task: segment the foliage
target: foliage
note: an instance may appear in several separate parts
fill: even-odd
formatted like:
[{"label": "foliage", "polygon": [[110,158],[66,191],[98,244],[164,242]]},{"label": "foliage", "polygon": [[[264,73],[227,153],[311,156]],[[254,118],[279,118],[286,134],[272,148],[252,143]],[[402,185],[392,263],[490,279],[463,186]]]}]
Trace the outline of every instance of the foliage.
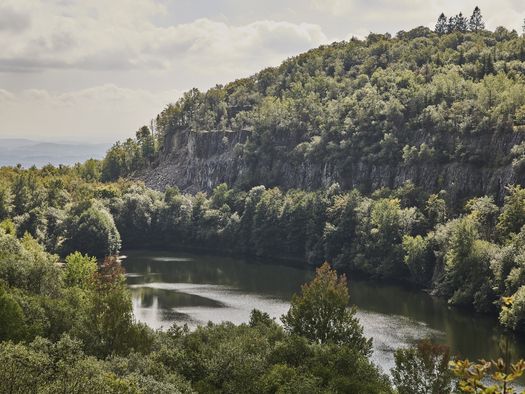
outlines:
[{"label": "foliage", "polygon": [[96,259],[87,255],[83,255],[78,251],[67,256],[65,260],[66,265],[65,270],[64,279],[66,286],[77,286],[83,288],[88,288],[91,286],[91,282],[97,270],[97,263]]},{"label": "foliage", "polygon": [[424,286],[429,284],[431,279],[434,262],[430,245],[430,241],[420,235],[413,237],[406,234],[403,239],[404,260],[409,269],[411,278],[418,284]]},{"label": "foliage", "polygon": [[449,350],[446,346],[433,344],[430,340],[425,340],[419,342],[415,347],[404,349],[398,349],[395,353],[395,367],[392,371],[393,382],[399,394],[439,394],[450,393],[452,389],[452,375],[449,370],[449,365],[450,355]]},{"label": "foliage", "polygon": [[[453,208],[445,192],[431,195],[409,182],[397,189],[379,189],[368,195],[355,190],[343,191],[337,183],[323,191],[284,190],[259,186],[244,191],[219,184],[212,193],[184,194],[175,188],[160,192],[149,189],[140,183],[130,181],[104,184],[80,178],[76,168],[47,168],[40,170],[0,169],[0,178],[9,190],[15,190],[20,180],[38,185],[24,192],[25,199],[32,202],[32,214],[16,215],[14,210],[0,225],[3,230],[0,239],[6,250],[21,250],[20,239],[27,232],[25,244],[32,245],[15,266],[0,255],[0,274],[7,284],[27,289],[40,282],[47,295],[61,286],[48,276],[56,268],[56,259],[50,257],[38,258],[39,269],[24,262],[31,260],[29,250],[39,255],[45,250],[66,256],[76,250],[85,254],[102,256],[116,253],[120,247],[120,235],[125,248],[163,246],[212,250],[239,255],[253,255],[275,259],[294,259],[299,263],[317,266],[328,260],[337,270],[362,273],[369,276],[404,281],[428,288],[453,304],[471,307],[478,311],[500,314],[500,296],[512,296],[525,282],[525,239],[522,188],[510,185],[501,207],[489,196],[468,199],[462,208]],[[70,272],[61,279],[80,287],[86,287],[87,274]],[[41,199],[42,195],[51,196],[57,207],[50,207],[49,199]],[[84,285],[79,284],[80,279],[72,279],[76,275],[83,276]]]},{"label": "foliage", "polygon": [[330,264],[326,263],[316,270],[316,275],[311,283],[303,285],[300,295],[295,295],[292,299],[290,308],[287,314],[283,315],[281,319],[286,330],[292,334],[303,336],[312,341],[322,344],[326,343],[343,344],[347,345],[363,355],[368,355],[371,350],[371,341],[364,338],[363,329],[355,316],[356,308],[349,308],[349,297],[346,278],[344,275],[339,277],[335,271],[330,268]]},{"label": "foliage", "polygon": [[[388,379],[370,361],[371,341],[365,338],[354,307],[350,306],[346,280],[325,264],[318,269],[315,279],[294,296],[282,328],[265,313],[254,311],[248,324],[211,324],[192,330],[175,326],[166,333],[153,331],[134,321],[130,298],[118,260],[109,257],[99,266],[95,257],[116,256],[121,248],[167,245],[273,258],[291,258],[316,267],[326,260],[339,270],[404,281],[429,288],[452,304],[472,307],[478,311],[499,313],[501,325],[522,333],[525,325],[525,191],[518,185],[509,185],[505,195],[477,197],[456,186],[437,193],[443,180],[437,175],[433,191],[408,181],[397,189],[375,188],[373,179],[349,191],[350,181],[316,190],[279,190],[279,168],[311,163],[353,176],[354,168],[425,167],[438,170],[460,163],[481,168],[510,166],[517,181],[521,180],[525,153],[521,133],[525,125],[524,38],[502,27],[487,32],[478,7],[470,17],[440,15],[434,32],[423,26],[394,35],[378,34],[321,47],[289,59],[279,66],[204,92],[194,88],[175,103],[168,105],[149,126],[142,126],[133,138],[115,144],[102,161],[90,160],[72,167],[0,168],[0,382],[0,392],[153,392],[276,393],[393,392]],[[125,178],[155,167],[184,133],[223,132],[230,130],[245,131],[247,140],[236,145],[232,155],[247,168],[235,185],[220,184],[212,192],[189,195],[171,187],[161,193]],[[416,348],[397,351],[393,377],[399,392],[447,392],[451,379],[444,367],[449,354],[439,346],[423,343]],[[523,363],[454,361],[452,370],[462,381],[461,390],[510,393],[507,384],[523,373]],[[485,387],[484,378],[490,374],[498,382],[494,387]],[[495,151],[488,154],[478,147],[489,140]],[[492,144],[496,138],[507,138],[516,145],[502,144]]]},{"label": "foliage", "polygon": [[24,336],[24,314],[22,309],[14,297],[10,294],[0,285],[0,341],[11,339],[18,339]]},{"label": "foliage", "polygon": [[[477,363],[472,363],[467,360],[455,360],[450,363],[452,371],[459,380],[458,387],[463,392],[472,393],[472,392],[484,394],[511,394],[516,392],[515,388],[511,384],[522,376],[525,370],[525,362],[521,360],[513,364],[506,362],[501,358],[495,361],[488,361],[482,360]],[[487,383],[485,379],[489,376],[495,383]]]},{"label": "foliage", "polygon": [[73,208],[65,223],[66,232],[63,247],[64,255],[75,251],[79,251],[83,253],[99,257],[110,256],[114,255],[120,250],[121,242],[120,235],[115,225],[112,215],[99,203],[96,201],[81,204]]},{"label": "foliage", "polygon": [[504,304],[501,311],[500,316],[500,322],[506,327],[517,331],[522,333],[525,332],[525,285],[519,288],[511,297],[504,298]]}]

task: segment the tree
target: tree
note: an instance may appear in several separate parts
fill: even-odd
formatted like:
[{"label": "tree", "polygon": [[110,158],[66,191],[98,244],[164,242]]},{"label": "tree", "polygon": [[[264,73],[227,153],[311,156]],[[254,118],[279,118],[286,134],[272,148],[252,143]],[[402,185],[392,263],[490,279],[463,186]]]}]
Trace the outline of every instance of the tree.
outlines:
[{"label": "tree", "polygon": [[9,217],[13,207],[12,204],[12,200],[13,200],[10,188],[8,184],[1,182],[0,185],[0,221],[1,221]]},{"label": "tree", "polygon": [[22,339],[25,329],[24,318],[24,314],[22,309],[13,296],[0,284],[0,341]]},{"label": "tree", "polygon": [[1,380],[0,393],[66,393],[70,394],[93,393],[102,393],[113,394],[147,392],[178,392],[176,387],[162,391],[139,390],[139,386],[145,378],[129,377],[120,378],[108,369],[108,364],[102,360],[87,356],[83,353],[80,342],[64,335],[55,343],[39,337],[29,344],[15,344],[11,342],[0,342],[0,382]]},{"label": "tree", "polygon": [[476,6],[469,20],[468,24],[469,30],[473,32],[477,32],[485,29],[485,25],[483,21],[480,9],[478,6]]},{"label": "tree", "polygon": [[435,225],[444,223],[447,219],[447,206],[446,202],[440,195],[436,194],[429,195],[429,197],[425,205],[424,210],[428,219],[430,228],[435,226]]},{"label": "tree", "polygon": [[468,29],[468,18],[464,17],[462,13],[461,12],[456,16],[455,29],[457,31],[462,32],[466,32]]},{"label": "tree", "polygon": [[512,234],[517,234],[525,223],[525,190],[519,185],[508,187],[508,192],[504,199],[504,204],[501,215],[499,216],[496,228],[500,236],[504,238]]},{"label": "tree", "polygon": [[101,203],[95,201],[82,203],[75,207],[70,214],[70,216],[66,222],[65,240],[63,246],[63,253],[68,254],[77,251],[98,257],[110,256],[117,254],[120,249],[121,243],[120,235],[116,227],[112,215],[103,207]]},{"label": "tree", "polygon": [[447,32],[447,28],[448,24],[447,22],[447,18],[444,13],[441,13],[439,17],[435,26],[435,32],[440,35],[446,34]]},{"label": "tree", "polygon": [[368,355],[371,350],[371,340],[363,337],[363,329],[356,317],[356,307],[349,307],[349,294],[345,275],[338,276],[335,270],[331,269],[329,263],[325,263],[317,269],[315,278],[309,283],[302,286],[300,295],[296,294],[292,297],[291,306],[287,314],[280,317],[287,332],[303,336],[311,341],[319,343],[330,343],[347,345],[364,355]]},{"label": "tree", "polygon": [[109,149],[102,163],[101,175],[102,181],[108,182],[116,180],[120,177],[127,174],[128,170],[126,163],[126,153],[121,143],[116,143]]},{"label": "tree", "polygon": [[144,125],[136,132],[136,136],[137,140],[141,141],[151,135],[150,128],[149,130],[148,126]]},{"label": "tree", "polygon": [[461,12],[460,13],[454,16],[449,18],[447,26],[447,33],[456,32],[466,32],[468,27],[468,18],[464,17],[463,16]]},{"label": "tree", "polygon": [[115,258],[106,258],[103,265],[94,277],[94,291],[91,295],[87,313],[81,317],[80,321],[74,332],[81,338],[89,351],[96,356],[103,357],[113,354],[128,354],[131,350],[142,351],[150,347],[151,331],[141,324],[136,324],[134,320],[130,295],[126,285],[122,267]]},{"label": "tree", "polygon": [[65,260],[66,263],[64,279],[67,286],[77,286],[83,288],[88,288],[97,269],[97,263],[96,258],[83,255],[79,252],[75,252],[75,253],[68,255]]},{"label": "tree", "polygon": [[413,281],[418,284],[424,286],[429,284],[433,272],[434,262],[432,250],[429,246],[429,240],[419,235],[413,237],[406,234],[403,238],[403,249],[405,253],[404,260],[410,272]]},{"label": "tree", "polygon": [[525,285],[523,285],[510,297],[503,297],[504,304],[501,311],[499,319],[502,325],[508,328],[522,333],[525,332]]},{"label": "tree", "polygon": [[395,385],[399,394],[443,394],[452,392],[452,375],[448,368],[450,357],[449,349],[446,346],[435,344],[428,340],[423,340],[413,347],[405,349],[398,349],[395,353],[395,367],[391,371],[394,385]]}]

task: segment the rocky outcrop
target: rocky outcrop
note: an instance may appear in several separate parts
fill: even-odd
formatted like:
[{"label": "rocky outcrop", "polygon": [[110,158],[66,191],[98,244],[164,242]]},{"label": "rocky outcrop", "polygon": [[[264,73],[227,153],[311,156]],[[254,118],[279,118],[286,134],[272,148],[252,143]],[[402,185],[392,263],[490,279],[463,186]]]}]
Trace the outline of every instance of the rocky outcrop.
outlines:
[{"label": "rocky outcrop", "polygon": [[[406,163],[401,160],[396,164],[358,159],[344,162],[309,158],[300,160],[293,158],[291,153],[300,141],[292,136],[276,138],[273,150],[286,153],[261,160],[245,155],[242,148],[252,137],[252,132],[248,130],[236,131],[180,131],[166,138],[164,151],[155,166],[138,175],[150,187],[162,190],[169,186],[176,186],[186,192],[209,191],[220,183],[247,188],[255,185],[278,186],[284,189],[297,188],[312,190],[327,187],[336,182],[344,189],[356,188],[366,192],[382,187],[396,188],[409,180],[431,193],[444,189],[453,198],[461,199],[472,196],[490,194],[501,200],[506,185],[516,183],[523,184],[524,179],[514,172],[511,165],[510,152],[513,146],[525,140],[523,133],[514,132],[461,136],[450,136],[443,142],[451,152],[467,147],[468,158],[441,162],[434,161]],[[417,146],[424,142],[429,142],[429,135],[422,132],[415,136],[411,144]]]}]

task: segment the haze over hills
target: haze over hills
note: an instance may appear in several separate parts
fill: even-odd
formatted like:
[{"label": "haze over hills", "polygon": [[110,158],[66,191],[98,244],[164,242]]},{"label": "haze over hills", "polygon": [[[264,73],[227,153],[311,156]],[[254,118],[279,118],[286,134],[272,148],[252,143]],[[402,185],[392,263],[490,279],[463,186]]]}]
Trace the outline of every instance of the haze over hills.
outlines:
[{"label": "haze over hills", "polygon": [[65,142],[49,142],[26,139],[8,138],[0,138],[0,166],[13,166],[20,164],[24,167],[30,167],[34,165],[40,167],[49,164],[57,165],[62,164],[70,165],[79,162],[83,162],[91,158],[98,159],[102,158],[109,147],[109,144],[100,143],[96,144]]}]

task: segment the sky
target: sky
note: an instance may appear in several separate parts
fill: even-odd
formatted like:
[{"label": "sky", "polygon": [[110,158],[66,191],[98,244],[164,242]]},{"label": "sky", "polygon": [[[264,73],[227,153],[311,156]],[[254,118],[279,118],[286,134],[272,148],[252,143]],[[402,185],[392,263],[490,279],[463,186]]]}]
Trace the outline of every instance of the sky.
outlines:
[{"label": "sky", "polygon": [[469,16],[476,5],[480,7],[488,29],[492,30],[500,25],[521,32],[525,11],[525,0],[485,0],[469,1],[447,0],[175,0],[0,0],[0,138],[27,138],[48,141],[89,142],[112,142],[130,137],[141,125],[146,124],[169,103],[177,100],[183,92],[193,87],[204,89],[250,75],[265,67],[278,65],[287,58],[323,44],[348,39],[353,36],[364,37],[370,32],[391,34],[421,25],[432,27],[441,11],[450,16],[462,12]]}]

